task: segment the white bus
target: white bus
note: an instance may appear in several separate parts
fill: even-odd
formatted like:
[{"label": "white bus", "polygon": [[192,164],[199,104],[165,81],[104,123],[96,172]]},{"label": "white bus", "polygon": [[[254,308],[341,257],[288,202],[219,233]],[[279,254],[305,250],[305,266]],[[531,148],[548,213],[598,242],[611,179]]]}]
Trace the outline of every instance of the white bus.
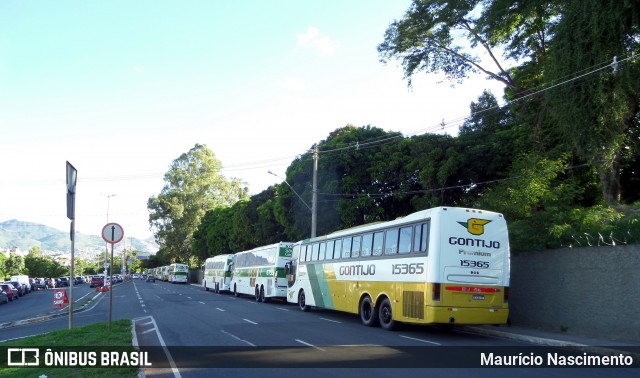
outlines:
[{"label": "white bus", "polygon": [[188,276],[189,270],[187,264],[179,263],[171,263],[168,268],[168,281],[171,283],[188,283]]},{"label": "white bus", "polygon": [[203,271],[204,273],[202,284],[205,290],[212,289],[214,292],[218,293],[222,291],[231,291],[231,277],[233,258],[234,254],[222,254],[224,255],[219,255],[206,259]]},{"label": "white bus", "polygon": [[259,247],[249,251],[238,252],[234,256],[233,261],[231,287],[235,296],[242,294],[251,295],[255,297],[256,301],[266,302],[271,298],[277,297],[285,298],[287,291],[287,283],[284,271],[285,264],[290,261],[293,247],[293,243],[282,242],[267,246]]},{"label": "white bus", "polygon": [[504,324],[509,320],[508,291],[510,275],[509,241],[506,222],[502,214],[474,209],[439,207],[417,212],[393,221],[362,226],[299,242],[294,247],[291,263],[287,264],[288,302],[297,303],[301,310],[306,311],[312,306],[358,314],[366,326],[380,325],[386,329],[393,329],[397,322],[417,323],[474,324]]},{"label": "white bus", "polygon": [[161,280],[166,282],[167,281],[169,280],[169,266],[163,266],[161,272]]}]

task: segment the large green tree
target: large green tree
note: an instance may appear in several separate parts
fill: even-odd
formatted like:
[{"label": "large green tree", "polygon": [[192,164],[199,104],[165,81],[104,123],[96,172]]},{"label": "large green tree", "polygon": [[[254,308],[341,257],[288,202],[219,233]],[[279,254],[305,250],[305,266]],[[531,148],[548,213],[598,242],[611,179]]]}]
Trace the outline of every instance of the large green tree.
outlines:
[{"label": "large green tree", "polygon": [[560,85],[546,92],[546,98],[549,105],[548,132],[565,140],[570,151],[597,167],[603,199],[610,204],[617,204],[621,198],[620,172],[636,161],[639,129],[637,119],[640,108],[640,65],[637,57],[640,52],[640,0],[565,0],[561,19],[554,31],[554,37],[549,48],[549,58],[545,72],[546,82],[555,83],[572,80],[565,85]]},{"label": "large green tree", "polygon": [[193,234],[205,213],[211,209],[224,206],[229,206],[240,199],[247,197],[247,190],[239,180],[234,178],[228,179],[220,173],[222,165],[211,150],[204,145],[197,144],[190,150],[174,160],[164,178],[165,184],[160,194],[150,197],[147,205],[149,212],[149,222],[157,241],[172,262],[178,261],[189,262],[191,255],[191,249]]}]

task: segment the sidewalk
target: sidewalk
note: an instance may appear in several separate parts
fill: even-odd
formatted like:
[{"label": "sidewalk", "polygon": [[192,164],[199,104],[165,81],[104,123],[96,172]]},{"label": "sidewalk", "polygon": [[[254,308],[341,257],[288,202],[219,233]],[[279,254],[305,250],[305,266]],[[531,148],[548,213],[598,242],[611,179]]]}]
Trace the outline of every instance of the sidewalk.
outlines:
[{"label": "sidewalk", "polygon": [[571,347],[586,352],[604,355],[616,355],[622,353],[633,356],[636,361],[640,361],[640,342],[636,343],[625,341],[610,340],[599,338],[593,338],[568,334],[559,332],[546,331],[523,327],[515,326],[494,326],[484,325],[482,326],[464,326],[456,329],[459,331],[482,335],[515,340],[532,343],[536,345],[558,347]]}]

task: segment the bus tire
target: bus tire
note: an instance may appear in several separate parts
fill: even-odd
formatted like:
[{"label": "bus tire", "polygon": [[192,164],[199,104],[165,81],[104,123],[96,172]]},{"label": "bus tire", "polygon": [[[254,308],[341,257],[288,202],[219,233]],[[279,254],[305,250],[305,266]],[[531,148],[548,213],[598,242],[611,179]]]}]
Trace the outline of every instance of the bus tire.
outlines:
[{"label": "bus tire", "polygon": [[379,306],[378,315],[380,324],[383,329],[391,331],[395,328],[397,324],[395,320],[393,320],[392,308],[390,300],[388,298],[384,298]]},{"label": "bus tire", "polygon": [[206,291],[209,291],[209,287],[208,289],[207,284],[205,280],[204,282],[204,287]]},{"label": "bus tire", "polygon": [[256,286],[255,289],[255,301],[259,302],[260,300],[260,291],[258,286]]},{"label": "bus tire", "polygon": [[219,282],[216,282],[215,287],[215,293],[218,294],[220,293],[219,284]]},{"label": "bus tire", "polygon": [[264,286],[261,286],[260,289],[260,301],[264,303],[268,303],[270,299],[271,298],[266,297],[265,294],[264,290]]},{"label": "bus tire", "polygon": [[238,297],[239,296],[237,290],[236,284],[234,284],[233,292],[235,297]]},{"label": "bus tire", "polygon": [[359,314],[362,322],[365,326],[369,326],[370,327],[378,325],[378,313],[370,297],[365,295],[360,302],[359,310]]},{"label": "bus tire", "polygon": [[299,292],[298,299],[298,305],[301,311],[306,312],[307,312],[310,310],[310,306],[306,305],[306,297],[303,289]]}]

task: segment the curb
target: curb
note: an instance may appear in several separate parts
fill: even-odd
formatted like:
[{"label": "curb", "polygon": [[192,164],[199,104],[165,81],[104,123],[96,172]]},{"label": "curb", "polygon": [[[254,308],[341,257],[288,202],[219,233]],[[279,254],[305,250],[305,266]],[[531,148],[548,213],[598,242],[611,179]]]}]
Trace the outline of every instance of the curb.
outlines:
[{"label": "curb", "polygon": [[631,356],[636,360],[640,360],[640,353],[636,353],[621,349],[617,349],[614,347],[602,347],[567,341],[521,334],[483,328],[470,326],[464,326],[457,329],[458,331],[486,336],[490,336],[527,342],[544,346],[575,348],[584,352],[605,355],[616,355],[623,354]]}]

